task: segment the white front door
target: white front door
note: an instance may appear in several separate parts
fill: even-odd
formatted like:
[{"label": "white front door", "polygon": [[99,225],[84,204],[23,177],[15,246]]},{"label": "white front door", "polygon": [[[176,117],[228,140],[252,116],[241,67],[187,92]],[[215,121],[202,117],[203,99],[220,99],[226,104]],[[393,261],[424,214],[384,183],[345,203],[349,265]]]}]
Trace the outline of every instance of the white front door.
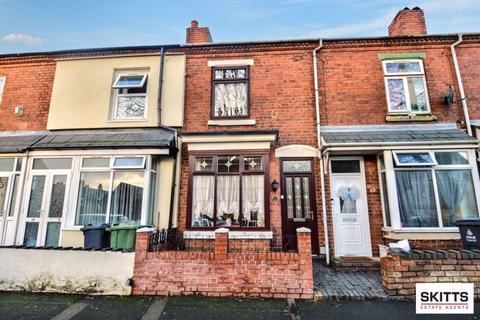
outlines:
[{"label": "white front door", "polygon": [[70,170],[66,171],[57,170],[53,171],[49,170],[41,171],[33,171],[28,180],[27,185],[28,190],[27,193],[26,213],[22,229],[20,231],[23,236],[23,244],[27,246],[59,246],[62,218],[67,210],[67,193],[70,177]]},{"label": "white front door", "polygon": [[330,163],[331,179],[331,191],[334,231],[334,242],[335,256],[353,256],[372,257],[366,188],[363,158],[359,157],[344,157],[342,158],[332,158]]}]

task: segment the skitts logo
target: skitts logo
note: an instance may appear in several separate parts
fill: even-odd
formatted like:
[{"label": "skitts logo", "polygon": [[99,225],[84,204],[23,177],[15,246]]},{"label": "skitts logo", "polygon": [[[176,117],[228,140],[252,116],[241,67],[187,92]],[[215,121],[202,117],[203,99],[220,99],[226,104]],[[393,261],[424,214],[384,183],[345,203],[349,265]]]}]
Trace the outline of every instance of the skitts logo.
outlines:
[{"label": "skitts logo", "polygon": [[416,312],[419,314],[473,314],[474,310],[474,283],[418,283],[416,286]]}]

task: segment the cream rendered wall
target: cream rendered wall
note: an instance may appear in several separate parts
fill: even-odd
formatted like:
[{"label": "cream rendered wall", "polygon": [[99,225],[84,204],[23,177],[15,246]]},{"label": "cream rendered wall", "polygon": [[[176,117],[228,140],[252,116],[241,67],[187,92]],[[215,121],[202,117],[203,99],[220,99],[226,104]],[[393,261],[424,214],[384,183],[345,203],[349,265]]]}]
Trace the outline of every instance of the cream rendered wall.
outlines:
[{"label": "cream rendered wall", "polygon": [[[160,60],[160,55],[118,57],[106,57],[60,60],[57,63],[47,126],[48,130],[63,129],[123,127],[152,127],[157,126],[158,96]],[[147,103],[147,120],[130,120],[126,121],[110,120],[111,98],[115,72],[119,70],[130,70],[148,70]],[[165,61],[162,100],[165,104],[162,116],[166,119],[162,123],[173,126],[181,126],[183,119],[183,109],[185,62],[185,55],[165,55]]]},{"label": "cream rendered wall", "polygon": [[61,233],[60,246],[67,247],[83,247],[84,243],[84,238],[83,233],[82,231],[72,230],[62,230]]},{"label": "cream rendered wall", "polygon": [[185,86],[186,62],[185,55],[181,54],[176,55],[166,55],[164,63],[162,99],[161,118],[161,124],[173,127],[180,127],[183,125]]},{"label": "cream rendered wall", "polygon": [[155,226],[161,229],[164,228],[168,228],[168,224],[170,209],[170,203],[172,187],[172,182],[174,162],[173,158],[162,158],[159,164],[158,172],[157,197],[156,201],[157,203],[157,216],[154,220]]},{"label": "cream rendered wall", "polygon": [[133,277],[134,257],[136,253],[67,250],[53,250],[19,249],[0,248],[0,291],[19,291],[75,293],[129,295],[132,288],[127,284],[127,280]]}]

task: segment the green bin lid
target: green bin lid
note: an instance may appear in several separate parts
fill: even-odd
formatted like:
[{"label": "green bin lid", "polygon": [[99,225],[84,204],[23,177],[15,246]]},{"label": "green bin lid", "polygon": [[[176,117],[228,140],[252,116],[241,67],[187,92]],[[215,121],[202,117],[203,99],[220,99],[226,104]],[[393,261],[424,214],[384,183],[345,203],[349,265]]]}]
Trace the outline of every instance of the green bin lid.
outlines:
[{"label": "green bin lid", "polygon": [[117,224],[119,225],[114,225],[108,228],[107,227],[107,231],[111,231],[126,230],[135,230],[144,227],[149,227],[144,225],[139,225],[121,224]]}]

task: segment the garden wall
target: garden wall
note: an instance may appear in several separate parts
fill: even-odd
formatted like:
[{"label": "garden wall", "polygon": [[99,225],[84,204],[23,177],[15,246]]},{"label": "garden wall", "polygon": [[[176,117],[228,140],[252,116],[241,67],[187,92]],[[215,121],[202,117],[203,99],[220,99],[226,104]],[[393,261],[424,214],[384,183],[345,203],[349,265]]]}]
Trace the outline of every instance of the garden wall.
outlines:
[{"label": "garden wall", "polygon": [[189,295],[224,296],[278,298],[311,299],[313,295],[313,279],[310,230],[303,228],[297,229],[298,247],[298,252],[238,252],[229,250],[235,240],[228,238],[228,229],[220,228],[215,231],[214,252],[186,251],[168,251],[150,252],[149,247],[152,231],[140,229],[137,233],[134,274],[133,295]]}]

